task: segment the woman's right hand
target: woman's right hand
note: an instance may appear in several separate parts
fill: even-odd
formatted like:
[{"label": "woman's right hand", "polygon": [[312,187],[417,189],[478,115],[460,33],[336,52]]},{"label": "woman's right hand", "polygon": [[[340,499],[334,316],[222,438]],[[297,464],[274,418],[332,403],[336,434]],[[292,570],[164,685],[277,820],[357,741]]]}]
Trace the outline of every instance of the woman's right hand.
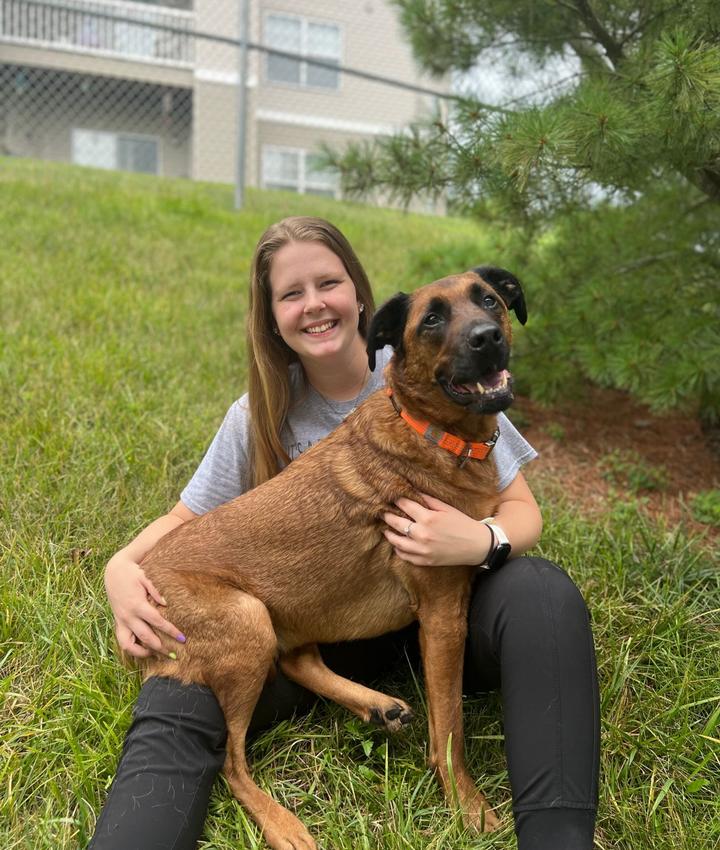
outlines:
[{"label": "woman's right hand", "polygon": [[166,604],[163,598],[138,564],[118,552],[108,563],[105,572],[105,588],[115,619],[115,633],[120,649],[137,658],[144,658],[157,654],[167,657],[168,653],[163,647],[157,632],[163,632],[182,643],[186,640],[177,627],[163,617],[159,610],[149,602],[149,597],[162,607]]}]

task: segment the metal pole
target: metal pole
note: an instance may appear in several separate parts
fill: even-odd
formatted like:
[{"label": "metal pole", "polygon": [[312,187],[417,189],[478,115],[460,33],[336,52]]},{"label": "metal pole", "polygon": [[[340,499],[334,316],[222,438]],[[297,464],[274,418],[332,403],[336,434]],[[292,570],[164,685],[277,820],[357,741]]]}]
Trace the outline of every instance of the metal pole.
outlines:
[{"label": "metal pole", "polygon": [[238,71],[238,88],[237,107],[238,111],[237,126],[237,153],[235,199],[235,210],[242,209],[244,201],[245,166],[246,150],[247,118],[247,77],[249,22],[249,0],[239,0],[238,18],[239,36]]}]

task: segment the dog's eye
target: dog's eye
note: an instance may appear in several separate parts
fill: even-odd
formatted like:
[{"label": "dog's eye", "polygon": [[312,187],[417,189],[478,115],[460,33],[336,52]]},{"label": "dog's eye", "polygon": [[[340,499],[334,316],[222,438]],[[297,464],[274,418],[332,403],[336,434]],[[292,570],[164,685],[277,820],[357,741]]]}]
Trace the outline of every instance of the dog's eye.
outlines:
[{"label": "dog's eye", "polygon": [[483,299],[483,305],[486,307],[491,309],[497,306],[497,299],[490,295],[486,295]]},{"label": "dog's eye", "polygon": [[434,313],[429,313],[424,320],[424,324],[429,327],[434,327],[441,323],[442,319],[438,314]]}]

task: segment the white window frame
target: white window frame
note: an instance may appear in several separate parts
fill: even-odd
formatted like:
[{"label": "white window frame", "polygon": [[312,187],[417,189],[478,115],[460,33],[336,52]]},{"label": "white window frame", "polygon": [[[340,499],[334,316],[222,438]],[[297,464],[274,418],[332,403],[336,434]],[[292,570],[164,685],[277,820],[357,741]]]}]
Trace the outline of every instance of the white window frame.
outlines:
[{"label": "white window frame", "polygon": [[110,167],[99,166],[94,164],[88,164],[87,167],[105,168],[105,170],[122,171],[135,174],[147,174],[151,172],[129,171],[119,168],[117,144],[120,138],[143,141],[153,141],[156,146],[156,153],[157,169],[154,176],[159,176],[163,175],[162,150],[162,141],[159,136],[114,130],[101,130],[83,127],[73,127],[71,131],[71,154],[73,158],[73,163],[77,164],[74,157],[76,133],[89,133],[111,137],[115,146],[114,155],[115,165]]},{"label": "white window frame", "polygon": [[[278,187],[267,184],[281,182],[268,179],[265,170],[265,153],[277,153],[294,154],[298,156],[298,171],[297,190],[298,194],[308,194],[308,189],[318,189],[332,191],[332,198],[340,199],[340,185],[328,186],[313,180],[312,175],[308,176],[307,159],[315,153],[303,148],[263,144],[261,152],[261,185],[263,189],[273,189]],[[292,181],[282,181],[291,186]]]},{"label": "white window frame", "polygon": [[[268,72],[268,61],[271,56],[267,55],[264,64],[264,78],[269,85],[286,86],[295,89],[299,88],[308,89],[315,92],[332,93],[341,92],[343,76],[340,69],[344,52],[344,38],[343,27],[338,23],[332,20],[303,16],[278,10],[278,11],[267,10],[264,16],[263,42],[266,46],[282,50],[282,45],[268,43],[267,38],[268,19],[273,17],[299,21],[301,26],[299,55],[303,57],[332,60],[336,58],[338,63],[337,87],[319,86],[307,83],[307,73],[308,65],[307,61],[300,60],[300,79],[298,83],[287,81],[271,79]],[[339,49],[337,57],[324,56],[308,53],[308,31],[310,23],[337,28],[338,33]]]}]

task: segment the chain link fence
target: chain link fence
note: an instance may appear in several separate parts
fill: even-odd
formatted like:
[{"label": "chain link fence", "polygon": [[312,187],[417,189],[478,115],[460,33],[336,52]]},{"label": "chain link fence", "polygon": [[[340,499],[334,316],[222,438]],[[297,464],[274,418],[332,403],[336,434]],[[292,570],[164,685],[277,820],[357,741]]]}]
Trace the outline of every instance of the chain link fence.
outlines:
[{"label": "chain link fence", "polygon": [[244,185],[339,197],[337,176],[318,167],[316,151],[321,142],[341,148],[351,140],[368,139],[400,130],[416,119],[446,106],[451,99],[450,81],[426,78],[417,69],[390,3],[383,0],[194,0],[131,3],[124,0],[0,0],[0,155],[42,158],[87,166],[236,184],[238,202]]}]

